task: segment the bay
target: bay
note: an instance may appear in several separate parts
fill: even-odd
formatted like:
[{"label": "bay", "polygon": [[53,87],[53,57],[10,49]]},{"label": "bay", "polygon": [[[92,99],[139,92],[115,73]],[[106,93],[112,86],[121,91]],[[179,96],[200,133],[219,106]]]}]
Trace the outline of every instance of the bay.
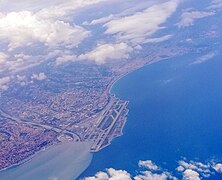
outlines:
[{"label": "bay", "polygon": [[[200,55],[196,54],[190,54],[182,57],[177,57],[147,66],[132,73],[119,80],[113,87],[112,92],[118,97],[125,100],[129,100],[129,113],[122,137],[115,139],[109,147],[95,154],[92,163],[88,169],[80,177],[93,176],[96,172],[111,168],[126,170],[132,174],[136,174],[139,160],[151,160],[162,167],[173,172],[178,165],[178,161],[184,158],[203,162],[207,162],[213,159],[222,159],[222,145],[221,141],[222,135],[222,110],[222,75],[221,66],[222,68],[221,54],[208,61],[201,63],[194,63]],[[218,175],[213,177],[213,179],[222,178]]]}]

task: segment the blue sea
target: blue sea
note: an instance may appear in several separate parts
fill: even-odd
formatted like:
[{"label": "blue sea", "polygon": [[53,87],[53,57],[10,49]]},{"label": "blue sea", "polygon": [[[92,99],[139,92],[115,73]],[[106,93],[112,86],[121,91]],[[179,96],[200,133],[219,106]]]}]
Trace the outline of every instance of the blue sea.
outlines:
[{"label": "blue sea", "polygon": [[[88,169],[83,173],[81,177],[93,176],[97,171],[103,171],[107,168],[123,169],[136,176],[139,160],[151,160],[163,168],[175,173],[175,169],[178,165],[178,161],[184,158],[195,161],[207,162],[213,159],[222,160],[222,55],[217,55],[213,58],[201,63],[193,63],[202,55],[194,54],[191,54],[162,61],[151,65],[146,66],[124,77],[115,84],[112,91],[117,97],[125,100],[129,100],[129,113],[126,124],[123,131],[124,135],[114,140],[110,146],[95,154],[92,162]],[[209,179],[222,179],[222,175],[216,174]],[[181,178],[179,174],[177,177]]]}]

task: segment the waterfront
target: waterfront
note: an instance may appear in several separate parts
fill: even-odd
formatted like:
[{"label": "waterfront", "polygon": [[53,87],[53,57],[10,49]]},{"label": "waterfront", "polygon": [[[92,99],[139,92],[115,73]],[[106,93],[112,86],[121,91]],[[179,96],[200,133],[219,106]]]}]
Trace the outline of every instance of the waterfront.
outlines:
[{"label": "waterfront", "polygon": [[[95,154],[92,163],[88,169],[81,177],[91,176],[98,172],[111,167],[117,169],[122,169],[126,170],[132,174],[136,174],[135,170],[139,160],[151,160],[165,169],[175,173],[175,169],[178,165],[178,161],[184,158],[203,162],[207,162],[213,159],[220,161],[222,156],[221,133],[222,122],[220,120],[222,116],[221,107],[222,109],[222,83],[221,71],[222,63],[219,55],[209,61],[201,63],[195,63],[200,55],[189,54],[183,57],[179,57],[150,65],[129,74],[117,82],[113,87],[112,91],[117,97],[125,100],[129,100],[129,115],[123,132],[123,136],[113,141],[111,145],[102,151]],[[218,175],[213,177],[213,179],[222,177]]]},{"label": "waterfront", "polygon": [[46,150],[41,152],[35,156],[27,162],[21,165],[10,168],[4,171],[0,172],[0,179],[9,180],[15,179],[18,180],[41,180],[45,179],[46,180],[52,180],[56,179],[71,180],[77,178],[81,173],[83,171],[87,168],[91,161],[93,155],[89,151],[91,143],[85,143],[68,142],[59,145],[53,146]]},{"label": "waterfront", "polygon": [[[80,178],[93,175],[97,172],[112,167],[116,169],[123,169],[135,176],[139,160],[151,160],[161,167],[175,173],[175,169],[182,158],[204,162],[214,159],[221,160],[222,154],[222,146],[220,142],[221,130],[222,125],[220,121],[222,104],[222,98],[221,94],[222,88],[222,78],[220,68],[222,64],[219,57],[200,64],[193,64],[199,55],[188,55],[183,57],[179,57],[149,65],[129,74],[118,81],[113,87],[111,92],[123,100],[129,100],[129,114],[122,136],[112,141],[111,145],[100,151],[94,154],[93,161],[87,170],[82,174]],[[20,166],[14,167],[0,173],[0,179],[11,179],[15,177],[22,180],[31,178],[36,180],[49,178],[68,179],[76,179],[79,175],[90,163],[92,156],[88,151],[90,146],[88,143],[67,143],[52,148],[36,156],[30,161]],[[218,175],[218,180],[221,176]]]}]

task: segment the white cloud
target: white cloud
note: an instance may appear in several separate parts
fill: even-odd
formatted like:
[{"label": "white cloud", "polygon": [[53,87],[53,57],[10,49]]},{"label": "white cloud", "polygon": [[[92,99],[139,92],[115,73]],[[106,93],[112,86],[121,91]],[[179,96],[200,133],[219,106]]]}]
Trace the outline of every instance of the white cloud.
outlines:
[{"label": "white cloud", "polygon": [[84,22],[83,25],[96,25],[105,23],[114,19],[115,17],[112,13],[111,15],[97,19],[93,20],[89,23],[90,22]]},{"label": "white cloud", "polygon": [[50,17],[54,18],[55,17],[59,17],[67,15],[72,11],[91,5],[106,1],[108,0],[66,0],[68,1],[60,0],[49,1],[41,0],[25,0],[21,1],[15,0],[10,0],[10,4],[7,0],[1,0],[0,3],[0,12],[10,12],[14,11],[16,12],[23,11],[27,11],[38,12],[44,16],[45,17]]},{"label": "white cloud", "polygon": [[3,61],[5,61],[8,57],[5,53],[1,52],[0,53],[0,62]]},{"label": "white cloud", "polygon": [[[0,66],[5,66],[6,63],[9,57],[8,56],[8,55],[2,52],[0,52]],[[0,70],[1,72],[1,68]]]},{"label": "white cloud", "polygon": [[7,90],[8,88],[8,83],[9,83],[11,78],[7,76],[8,77],[4,77],[0,78],[0,90],[3,91]]},{"label": "white cloud", "polygon": [[185,168],[186,169],[190,169],[195,170],[200,172],[204,172],[207,171],[208,173],[208,169],[210,168],[210,165],[208,164],[204,164],[200,162],[189,161],[191,162],[189,163],[188,163],[182,160],[183,161],[179,161],[179,164]]},{"label": "white cloud", "polygon": [[150,170],[158,171],[156,170],[158,170],[158,166],[154,164],[151,160],[142,161],[140,160],[138,164],[140,167],[144,167]]},{"label": "white cloud", "polygon": [[13,55],[7,55],[7,58],[3,58],[5,59],[0,62],[0,72],[6,71],[15,73],[28,68],[31,67],[32,67],[42,62],[47,59],[48,59],[47,56],[43,55],[39,55],[35,56],[28,55],[21,53],[18,54],[8,53]]},{"label": "white cloud", "polygon": [[218,8],[218,10],[222,9],[222,0],[213,0],[211,4],[208,8],[208,9],[212,9],[217,10]]},{"label": "white cloud", "polygon": [[180,21],[177,24],[177,26],[180,28],[191,26],[193,25],[195,20],[201,19],[206,17],[215,15],[215,13],[214,12],[198,11],[190,11],[182,13]]},{"label": "white cloud", "polygon": [[[83,53],[80,56],[70,53],[73,48],[78,46],[84,39],[91,35],[91,32],[72,21],[75,13],[80,12],[81,8],[87,7],[108,1],[109,0],[69,0],[65,1],[59,0],[52,1],[36,0],[25,0],[21,2],[14,0],[9,1],[3,0],[0,3],[0,40],[2,43],[4,52],[0,52],[0,72],[6,71],[15,72],[37,65],[45,60],[51,59],[55,59],[57,65],[67,62],[72,62],[76,60],[81,60],[85,59],[93,61],[99,64],[105,63],[109,60],[125,59],[129,58],[130,53],[134,50],[132,47],[138,45],[136,42],[161,42],[170,38],[169,34],[162,37],[152,38],[151,35],[160,29],[164,28],[163,25],[176,9],[178,4],[178,0],[168,0],[168,2],[152,5],[157,2],[142,3],[133,8],[128,5],[125,13],[124,9],[119,15],[112,15],[92,21],[91,24],[104,24],[107,34],[122,37],[115,42],[105,42],[94,47],[92,51]],[[55,55],[51,56],[55,51],[60,52]],[[129,42],[135,42],[132,46]],[[131,3],[135,5],[137,3]],[[130,28],[124,28],[125,26]],[[120,26],[118,31],[118,26]]]},{"label": "white cloud", "polygon": [[[7,0],[2,0],[0,3],[0,35],[1,47],[5,51],[0,53],[0,72],[7,71],[14,72],[25,68],[32,67],[46,60],[48,60],[52,53],[50,52],[61,51],[66,51],[76,47],[85,39],[91,35],[89,31],[78,25],[73,22],[73,14],[78,12],[80,9],[103,2],[108,0],[69,0],[65,1],[59,0],[52,1],[36,0],[26,0],[22,1],[10,0],[10,4]],[[23,54],[25,57],[16,57],[16,54]],[[68,57],[61,57],[58,61],[61,61],[61,58],[66,59]],[[39,53],[36,55],[32,52]],[[55,56],[52,58],[56,58],[59,56]]]},{"label": "white cloud", "polygon": [[22,76],[18,75],[16,77],[18,81],[24,81],[26,78],[26,76]]},{"label": "white cloud", "polygon": [[189,169],[188,169],[184,171],[183,175],[183,179],[186,180],[200,180],[200,176],[199,173],[193,170]]},{"label": "white cloud", "polygon": [[121,170],[117,170],[110,168],[109,170],[108,168],[108,173],[110,177],[110,180],[131,180],[130,174],[125,171]]},{"label": "white cloud", "polygon": [[1,0],[0,3],[0,11],[3,12],[20,11],[24,10],[37,11],[44,8],[51,6],[58,5],[64,2],[63,1],[63,0],[46,1],[44,0],[25,0],[21,1],[15,0],[10,0],[10,4],[8,0]]},{"label": "white cloud", "polygon": [[28,84],[26,76],[22,75],[16,75],[16,79],[18,83],[22,86],[24,86]]},{"label": "white cloud", "polygon": [[[99,172],[94,176],[85,178],[85,180],[138,180],[177,180],[178,178],[168,171],[164,170],[160,167],[156,166],[151,160],[146,160],[148,161],[139,161],[137,165],[141,168],[134,171],[138,174],[135,176],[130,175],[127,171],[121,170],[116,170],[111,168],[106,170],[106,172]],[[202,162],[190,161],[189,163],[184,160],[182,160],[178,162],[179,166],[176,168],[176,172],[175,172],[178,176],[178,172],[182,174],[183,180],[199,180],[203,178],[209,178],[209,177],[214,175],[215,171],[219,173],[222,173],[222,164],[220,163],[215,163],[213,160],[208,162],[207,164],[201,163]],[[142,168],[146,168],[149,170],[140,169]]]},{"label": "white cloud", "polygon": [[97,173],[94,177],[88,177],[84,179],[86,180],[131,180],[131,177],[129,173],[125,171],[121,170],[116,170],[112,168],[108,169],[107,168],[107,172],[101,172]]},{"label": "white cloud", "polygon": [[107,173],[103,172],[100,172],[96,173],[95,177],[89,177],[85,179],[88,180],[95,180],[93,179],[97,180],[95,179],[100,180],[104,180],[109,179],[109,177]]},{"label": "white cloud", "polygon": [[200,180],[199,172],[198,174],[196,171],[189,169],[188,169],[184,171],[183,175],[183,179],[186,180]]},{"label": "white cloud", "polygon": [[175,169],[180,172],[182,172],[186,169],[184,167],[180,165],[181,166],[179,166]]},{"label": "white cloud", "polygon": [[129,58],[129,53],[132,52],[133,49],[125,43],[121,43],[117,44],[107,44],[97,45],[97,47],[93,50],[85,54],[80,55],[78,59],[81,60],[90,60],[94,61],[98,64],[102,64],[106,62],[108,60],[114,60],[125,59]]},{"label": "white cloud", "polygon": [[222,173],[222,164],[220,163],[217,164],[213,166],[214,170],[218,172],[218,173]]},{"label": "white cloud", "polygon": [[89,32],[79,26],[74,25],[70,25],[70,24],[62,21],[56,20],[55,21],[47,19],[41,19],[35,14],[31,12],[27,11],[23,11],[19,12],[14,12],[6,14],[2,14],[0,17],[0,39],[9,41],[9,48],[13,49],[17,47],[26,46],[36,42],[40,42],[47,46],[56,46],[60,45],[67,46],[76,46],[84,39],[89,35]]},{"label": "white cloud", "polygon": [[212,59],[213,58],[218,54],[214,52],[211,52],[207,54],[200,57],[195,61],[191,64],[200,64]]},{"label": "white cloud", "polygon": [[187,169],[189,174],[190,170],[197,172],[199,175],[199,176],[201,175],[202,177],[206,177],[206,178],[212,175],[212,170],[211,172],[212,165],[210,163],[204,164],[200,162],[190,161],[189,163],[184,161],[185,160],[181,160],[180,162],[179,160],[179,166],[175,169],[179,172],[183,172],[181,173],[185,174],[187,173]]},{"label": "white cloud", "polygon": [[[86,21],[82,24],[85,25],[94,25],[103,24],[108,22],[112,20],[114,20],[125,17],[130,16],[134,14],[136,13],[134,12],[140,12],[149,7],[155,4],[160,3],[152,0],[150,1],[139,2],[133,1],[128,1],[125,5],[127,4],[127,8],[119,13],[115,14],[111,14],[107,16],[92,20],[89,22],[90,21]],[[111,3],[115,6],[118,6],[119,4],[119,2],[118,1],[114,1]]]},{"label": "white cloud", "polygon": [[68,62],[73,62],[77,60],[77,59],[76,55],[68,54],[63,54],[63,55],[58,57],[57,59],[56,57],[56,62],[55,60],[56,65],[60,65]]},{"label": "white cloud", "polygon": [[142,43],[149,37],[159,30],[163,28],[164,28],[163,25],[172,14],[176,11],[179,1],[173,0],[163,3],[154,5],[148,8],[141,12],[138,12],[132,15],[127,16],[112,20],[103,25],[107,29],[105,33],[107,34],[116,35],[117,39],[124,41],[129,41],[136,44],[138,43]]},{"label": "white cloud", "polygon": [[111,168],[106,171],[108,172],[100,172],[96,173],[96,175],[92,177],[86,177],[85,180],[133,180],[131,179],[137,180],[164,180],[171,179],[175,180],[178,178],[173,177],[168,173],[166,172],[158,174],[157,173],[153,173],[150,171],[145,171],[141,172],[141,174],[136,176],[132,178],[131,177],[131,176],[128,172],[121,170],[116,170],[112,168]]},{"label": "white cloud", "polygon": [[185,39],[185,42],[189,42],[187,43],[193,42],[193,39],[192,38],[189,38]]},{"label": "white cloud", "polygon": [[[146,160],[148,161],[139,161],[138,164],[139,167],[144,167],[148,169],[150,169],[145,171],[139,171],[137,176],[132,177],[127,171],[121,170],[116,170],[112,168],[106,170],[108,171],[104,172],[100,172],[96,173],[96,175],[92,177],[88,177],[84,179],[87,180],[132,180],[130,179],[137,180],[166,180],[168,179],[177,180],[177,178],[172,176],[169,172],[164,172],[166,171],[161,172],[161,168],[157,167],[151,160]],[[153,173],[152,170],[156,171],[158,171],[158,174],[157,172]]]},{"label": "white cloud", "polygon": [[186,162],[182,160],[183,161],[179,161],[179,165],[185,168],[186,169],[193,169],[193,170],[197,169],[197,166],[195,164],[189,163]]},{"label": "white cloud", "polygon": [[40,73],[38,74],[33,74],[31,78],[35,80],[42,81],[40,80],[44,80],[48,77],[43,73]]},{"label": "white cloud", "polygon": [[173,36],[171,35],[164,35],[166,36],[162,36],[157,38],[150,38],[146,39],[143,43],[156,43],[163,42],[168,40]]},{"label": "white cloud", "polygon": [[38,15],[42,17],[43,18],[57,18],[66,17],[75,12],[75,10],[77,10],[88,6],[97,4],[103,2],[108,1],[106,0],[70,0],[66,1],[57,5],[51,6],[47,8],[45,8],[38,12]]},{"label": "white cloud", "polygon": [[143,174],[142,175],[138,175],[133,178],[136,180],[161,180],[174,179],[167,173],[160,173],[162,174],[153,173],[150,171],[145,171],[141,173]]}]

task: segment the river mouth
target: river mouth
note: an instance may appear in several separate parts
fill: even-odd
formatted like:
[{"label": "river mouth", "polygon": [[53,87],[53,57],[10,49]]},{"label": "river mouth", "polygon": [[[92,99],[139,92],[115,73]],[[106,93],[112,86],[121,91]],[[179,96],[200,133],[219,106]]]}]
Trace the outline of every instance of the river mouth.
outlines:
[{"label": "river mouth", "polygon": [[18,180],[31,180],[29,179],[36,180],[72,180],[77,178],[89,165],[92,159],[93,154],[89,152],[91,146],[91,142],[66,142],[49,148],[46,150],[39,153],[26,163],[8,169],[0,172],[0,179],[9,180],[15,179]]}]

